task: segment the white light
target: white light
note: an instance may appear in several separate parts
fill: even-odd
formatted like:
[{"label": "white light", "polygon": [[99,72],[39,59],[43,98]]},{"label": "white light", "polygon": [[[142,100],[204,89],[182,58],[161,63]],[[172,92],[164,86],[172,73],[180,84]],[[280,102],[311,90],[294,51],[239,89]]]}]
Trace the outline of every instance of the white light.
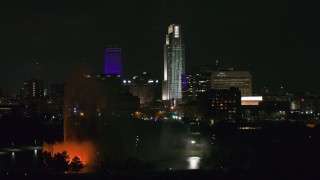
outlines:
[{"label": "white light", "polygon": [[225,72],[218,72],[217,76],[219,77],[223,77],[226,76]]},{"label": "white light", "polygon": [[200,161],[200,157],[189,157],[187,161],[188,161],[189,165],[188,169],[199,169]]},{"label": "white light", "polygon": [[177,38],[179,37],[179,26],[174,26],[174,37]]},{"label": "white light", "polygon": [[123,80],[123,83],[126,83],[126,80]]},{"label": "white light", "polygon": [[197,142],[193,140],[192,139],[191,144],[195,144]]},{"label": "white light", "polygon": [[262,96],[242,96],[241,98],[242,102],[244,100],[251,101],[249,100],[254,101],[262,101],[263,100]]}]

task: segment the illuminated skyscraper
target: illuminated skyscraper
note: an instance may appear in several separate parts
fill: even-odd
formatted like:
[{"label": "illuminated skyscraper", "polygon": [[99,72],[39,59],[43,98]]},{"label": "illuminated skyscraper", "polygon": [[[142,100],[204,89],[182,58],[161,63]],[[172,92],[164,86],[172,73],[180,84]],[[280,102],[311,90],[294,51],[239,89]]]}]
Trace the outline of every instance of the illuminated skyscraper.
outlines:
[{"label": "illuminated skyscraper", "polygon": [[173,24],[168,27],[168,33],[166,36],[166,43],[164,46],[164,77],[162,93],[162,100],[170,100],[174,99],[181,102],[182,96],[182,89],[183,81],[182,83],[183,78],[182,77],[185,73],[185,62],[184,45],[182,40],[181,25]]},{"label": "illuminated skyscraper", "polygon": [[36,99],[43,98],[44,96],[44,84],[43,80],[38,79],[34,78],[30,79],[32,80],[26,81],[24,82],[22,88],[20,92],[21,99]]},{"label": "illuminated skyscraper", "polygon": [[121,76],[121,48],[106,48],[105,53],[105,74],[115,74]]}]

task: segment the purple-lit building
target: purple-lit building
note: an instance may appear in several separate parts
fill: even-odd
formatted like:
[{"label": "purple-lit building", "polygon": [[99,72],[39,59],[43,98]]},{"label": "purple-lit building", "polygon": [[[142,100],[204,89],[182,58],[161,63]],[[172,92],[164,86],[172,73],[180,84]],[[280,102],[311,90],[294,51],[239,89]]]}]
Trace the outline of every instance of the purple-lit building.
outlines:
[{"label": "purple-lit building", "polygon": [[105,74],[116,74],[120,76],[121,76],[121,48],[106,48],[105,53]]}]

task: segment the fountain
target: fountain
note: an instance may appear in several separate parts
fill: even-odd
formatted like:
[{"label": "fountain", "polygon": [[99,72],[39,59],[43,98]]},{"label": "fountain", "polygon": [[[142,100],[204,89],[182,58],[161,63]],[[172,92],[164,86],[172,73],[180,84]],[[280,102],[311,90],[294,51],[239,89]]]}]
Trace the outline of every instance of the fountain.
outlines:
[{"label": "fountain", "polygon": [[97,74],[97,75],[82,72],[76,73],[65,83],[64,100],[64,141],[51,144],[45,144],[43,150],[55,154],[59,152],[66,151],[70,158],[78,156],[85,165],[85,167],[94,167],[90,169],[96,169],[107,164],[110,168],[110,163],[114,164],[118,164],[133,156],[136,149],[134,140],[136,136],[136,132],[133,127],[132,122],[128,120],[128,117],[122,118],[116,113],[119,112],[127,115],[128,106],[123,102],[131,102],[131,100],[123,99],[121,92],[121,84],[120,77],[116,75]]},{"label": "fountain", "polygon": [[[97,144],[99,133],[99,120],[101,120],[101,114],[100,110],[105,108],[106,96],[96,79],[87,74],[78,74],[71,78],[66,82],[64,94],[64,142],[57,142],[52,144],[44,143],[43,151],[51,152],[52,156],[56,153],[66,151],[71,160],[74,156],[78,156],[85,166],[84,171],[88,171],[88,167],[94,167],[96,162],[97,150],[96,146]],[[95,168],[91,168],[91,170]]]}]

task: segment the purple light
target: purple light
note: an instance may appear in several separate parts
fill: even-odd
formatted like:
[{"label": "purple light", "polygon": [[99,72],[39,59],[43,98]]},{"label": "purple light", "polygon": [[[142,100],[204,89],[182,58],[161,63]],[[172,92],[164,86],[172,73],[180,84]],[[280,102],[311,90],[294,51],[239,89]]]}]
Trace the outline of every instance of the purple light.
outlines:
[{"label": "purple light", "polygon": [[186,74],[182,74],[182,88],[186,89],[187,87],[187,75]]},{"label": "purple light", "polygon": [[106,48],[105,53],[105,74],[117,74],[121,76],[121,48]]}]

